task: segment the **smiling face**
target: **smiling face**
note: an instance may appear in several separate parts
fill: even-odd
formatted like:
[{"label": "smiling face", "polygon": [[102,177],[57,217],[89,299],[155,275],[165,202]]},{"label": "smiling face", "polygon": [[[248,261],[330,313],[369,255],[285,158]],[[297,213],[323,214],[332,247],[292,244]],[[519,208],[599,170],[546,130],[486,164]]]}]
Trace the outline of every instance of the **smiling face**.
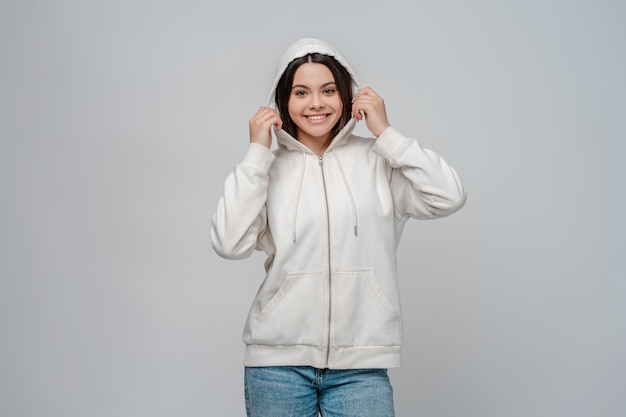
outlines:
[{"label": "smiling face", "polygon": [[333,129],[341,117],[343,109],[342,102],[332,73],[328,67],[319,63],[308,62],[301,65],[295,72],[288,102],[288,114],[297,127],[297,135],[296,139],[318,154],[323,153],[330,143],[333,137]]}]

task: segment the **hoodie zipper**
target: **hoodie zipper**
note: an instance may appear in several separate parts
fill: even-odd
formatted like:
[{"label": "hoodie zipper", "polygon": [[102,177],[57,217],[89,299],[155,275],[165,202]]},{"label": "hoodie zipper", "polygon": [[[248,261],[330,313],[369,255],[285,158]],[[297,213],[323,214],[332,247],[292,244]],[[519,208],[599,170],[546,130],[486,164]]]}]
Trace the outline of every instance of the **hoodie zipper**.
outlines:
[{"label": "hoodie zipper", "polygon": [[328,197],[324,171],[324,159],[323,155],[318,155],[322,179],[327,217],[328,261],[328,292],[329,296],[328,301],[328,333],[326,359],[325,364],[325,368],[328,368],[330,356],[331,342],[332,306],[332,283],[331,260],[331,241],[330,218],[330,212],[328,202]]}]

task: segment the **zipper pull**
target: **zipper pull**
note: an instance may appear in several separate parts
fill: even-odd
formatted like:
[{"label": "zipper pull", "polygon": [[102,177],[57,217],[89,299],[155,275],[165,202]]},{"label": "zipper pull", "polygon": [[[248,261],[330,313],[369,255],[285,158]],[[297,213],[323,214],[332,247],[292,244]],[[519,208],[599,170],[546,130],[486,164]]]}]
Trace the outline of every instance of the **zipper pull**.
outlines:
[{"label": "zipper pull", "polygon": [[324,155],[318,155],[319,161],[319,165],[322,166],[324,165],[323,156]]}]

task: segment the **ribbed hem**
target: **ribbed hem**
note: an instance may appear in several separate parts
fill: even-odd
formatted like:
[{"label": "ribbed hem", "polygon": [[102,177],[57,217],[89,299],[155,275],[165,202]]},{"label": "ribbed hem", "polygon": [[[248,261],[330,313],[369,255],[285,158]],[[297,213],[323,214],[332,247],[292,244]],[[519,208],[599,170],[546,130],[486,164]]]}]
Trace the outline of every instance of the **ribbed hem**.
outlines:
[{"label": "ribbed hem", "polygon": [[351,369],[374,368],[398,368],[402,366],[402,346],[359,346],[355,347],[334,348],[331,352],[328,368],[335,369]]},{"label": "ribbed hem", "polygon": [[402,346],[376,346],[342,347],[331,348],[328,364],[326,361],[327,351],[326,347],[318,347],[305,345],[287,346],[259,345],[246,345],[244,365],[249,367],[272,366],[310,366],[318,368],[342,369],[391,368],[398,368],[402,366]]},{"label": "ribbed hem", "polygon": [[412,141],[390,126],[376,139],[373,150],[388,159],[395,160],[409,147]]}]

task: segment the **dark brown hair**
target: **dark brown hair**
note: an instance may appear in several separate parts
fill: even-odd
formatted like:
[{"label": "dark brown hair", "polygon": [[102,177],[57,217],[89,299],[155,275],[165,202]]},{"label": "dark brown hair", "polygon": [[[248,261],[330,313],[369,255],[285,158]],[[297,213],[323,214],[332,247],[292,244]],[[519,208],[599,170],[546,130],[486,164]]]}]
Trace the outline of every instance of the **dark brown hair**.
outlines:
[{"label": "dark brown hair", "polygon": [[342,103],[342,113],[339,120],[332,130],[333,137],[344,127],[351,118],[352,96],[352,85],[353,81],[347,69],[331,56],[318,53],[312,53],[291,61],[283,73],[277,85],[275,93],[275,99],[279,114],[283,122],[283,129],[292,136],[297,139],[297,126],[290,117],[288,113],[288,104],[296,70],[304,63],[319,63],[328,67],[332,74]]}]

